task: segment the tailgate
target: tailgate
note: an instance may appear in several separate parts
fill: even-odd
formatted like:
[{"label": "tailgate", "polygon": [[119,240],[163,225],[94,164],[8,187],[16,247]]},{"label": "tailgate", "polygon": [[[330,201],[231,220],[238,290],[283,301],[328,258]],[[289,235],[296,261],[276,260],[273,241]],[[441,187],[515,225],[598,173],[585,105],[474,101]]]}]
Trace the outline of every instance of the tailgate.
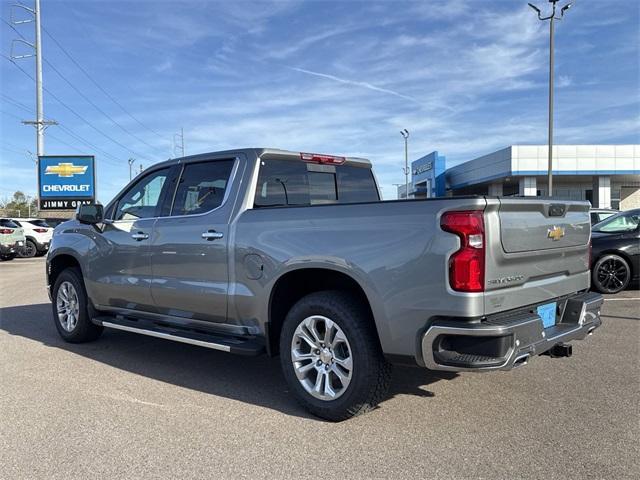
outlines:
[{"label": "tailgate", "polygon": [[589,253],[590,227],[589,206],[586,202],[534,198],[501,198],[489,199],[485,215],[487,243],[485,279],[485,315],[520,307],[544,303],[589,288]]},{"label": "tailgate", "polygon": [[587,246],[590,236],[590,226],[589,205],[585,203],[565,202],[549,200],[528,200],[512,198],[501,198],[499,210],[501,243],[504,251],[508,253],[521,252],[528,252],[577,246]]}]

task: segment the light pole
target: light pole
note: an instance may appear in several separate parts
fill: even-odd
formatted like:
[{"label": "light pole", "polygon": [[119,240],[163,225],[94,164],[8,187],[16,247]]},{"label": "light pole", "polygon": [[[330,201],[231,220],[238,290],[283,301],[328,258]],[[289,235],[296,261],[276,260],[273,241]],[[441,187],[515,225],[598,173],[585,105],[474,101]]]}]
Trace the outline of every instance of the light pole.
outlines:
[{"label": "light pole", "polygon": [[548,17],[543,17],[540,9],[531,3],[527,3],[537,14],[539,20],[544,21],[549,20],[550,35],[549,38],[549,84],[548,107],[548,112],[549,116],[548,121],[548,196],[553,197],[552,174],[553,161],[552,159],[553,137],[553,115],[554,81],[554,21],[562,19],[566,11],[570,8],[572,4],[568,3],[561,8],[560,13],[560,17],[556,17],[556,3],[560,0],[549,0],[549,3],[552,3],[552,12]]},{"label": "light pole", "polygon": [[407,129],[403,129],[400,133],[404,139],[405,161],[405,166],[403,169],[405,176],[405,199],[408,199],[409,189],[409,174],[410,172],[408,164],[408,144],[409,132]]},{"label": "light pole", "polygon": [[133,158],[129,158],[128,161],[129,166],[129,170],[130,182],[132,179],[132,167],[135,161],[135,159]]}]

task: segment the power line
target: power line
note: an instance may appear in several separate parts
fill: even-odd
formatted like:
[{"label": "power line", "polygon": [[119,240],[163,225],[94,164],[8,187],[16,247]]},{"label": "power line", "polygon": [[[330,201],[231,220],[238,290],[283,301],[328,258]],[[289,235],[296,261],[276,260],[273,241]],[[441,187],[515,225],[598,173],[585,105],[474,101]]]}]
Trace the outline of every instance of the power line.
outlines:
[{"label": "power line", "polygon": [[19,108],[21,108],[26,111],[32,114],[33,114],[33,109],[22,103],[0,92],[0,96],[6,101]]},{"label": "power line", "polygon": [[[128,130],[103,110],[84,94],[69,80],[50,62],[45,57],[44,62],[50,67],[68,84],[84,99],[117,126],[133,138],[149,147],[160,152],[163,151],[158,147],[156,147],[148,143],[143,139],[134,134]],[[104,91],[74,59],[64,49],[48,32],[45,32],[63,51],[88,77],[96,85],[103,91]],[[3,23],[10,27],[16,34],[26,41],[26,37],[9,22],[5,19],[1,19]],[[144,157],[132,151],[131,152],[139,156]]]},{"label": "power line", "polygon": [[[149,144],[145,141],[129,131],[114,119],[91,100],[84,94],[70,81],[58,70],[55,66],[45,59],[45,63],[57,73],[64,81],[86,101],[106,117],[113,123],[121,129],[126,133],[140,142],[146,145],[151,148],[160,150],[160,149]],[[144,158],[144,156],[134,151],[129,149],[130,152],[137,156]]]},{"label": "power line", "polygon": [[0,148],[9,152],[17,154],[24,155],[28,152],[25,151],[21,151],[7,147],[8,146],[0,146]]},{"label": "power line", "polygon": [[130,113],[126,108],[104,89],[73,57],[57,40],[57,39],[43,27],[45,33],[61,50],[84,74],[97,88],[115,104],[126,114],[132,119],[144,128],[155,134],[160,138],[165,139],[162,135],[158,133],[154,130],[147,126]]},{"label": "power line", "polygon": [[[102,131],[72,108],[65,103],[55,94],[45,87],[43,87],[45,91],[59,103],[64,107],[89,126],[97,132],[114,143],[118,145],[125,150],[137,155],[136,153],[131,150],[126,146]],[[9,57],[3,54],[2,53],[2,57],[8,60],[13,64],[28,77],[35,81],[32,76],[21,67]]]},{"label": "power line", "polygon": [[[50,67],[68,84],[84,99],[126,133],[142,143],[158,151],[162,150],[158,147],[154,147],[145,141],[129,131],[99,107],[85,95],[74,85],[50,62],[48,60],[44,59],[48,66]],[[26,42],[26,37],[19,31],[11,23],[4,19],[0,19],[9,27]],[[141,155],[118,142],[112,139],[110,139],[135,155],[147,159],[144,155]],[[22,70],[11,58],[10,60]],[[30,75],[23,71],[28,76],[35,81]],[[56,40],[52,38],[58,45],[62,48]],[[90,123],[85,120],[85,122],[92,126]],[[44,90],[51,94],[46,88]],[[106,136],[107,135],[101,132],[100,133]],[[51,36],[47,31],[46,34]],[[66,108],[70,108],[63,104]]]},{"label": "power line", "polygon": [[22,119],[18,116],[12,113],[8,112],[4,110],[0,110],[0,113],[17,119],[20,121],[22,121]]},{"label": "power line", "polygon": [[[103,155],[111,158],[118,162],[121,161],[114,156],[94,145],[61,123],[58,123],[58,126],[69,135],[88,146],[92,149],[103,154]],[[33,109],[4,94],[0,93],[4,100],[12,104],[21,108],[27,112],[33,115]],[[69,147],[80,152],[81,150],[56,136],[50,133],[49,132],[48,136]],[[9,112],[4,111],[3,113],[16,119],[21,120],[21,118]]]}]

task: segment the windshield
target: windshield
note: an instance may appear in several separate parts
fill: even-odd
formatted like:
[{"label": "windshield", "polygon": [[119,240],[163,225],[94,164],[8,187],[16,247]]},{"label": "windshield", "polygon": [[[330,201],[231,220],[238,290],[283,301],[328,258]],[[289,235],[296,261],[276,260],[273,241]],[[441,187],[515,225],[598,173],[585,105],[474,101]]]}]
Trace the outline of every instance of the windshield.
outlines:
[{"label": "windshield", "polygon": [[594,232],[612,233],[621,233],[635,230],[640,222],[640,210],[635,210],[630,212],[626,212],[610,217],[594,226],[593,229]]}]

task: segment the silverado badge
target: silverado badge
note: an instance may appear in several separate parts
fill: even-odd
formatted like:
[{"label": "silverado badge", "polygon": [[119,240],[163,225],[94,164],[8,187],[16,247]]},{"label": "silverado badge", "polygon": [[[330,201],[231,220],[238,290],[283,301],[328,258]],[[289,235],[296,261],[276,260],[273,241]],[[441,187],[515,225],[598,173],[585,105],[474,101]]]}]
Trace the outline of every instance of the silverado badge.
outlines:
[{"label": "silverado badge", "polygon": [[562,227],[558,227],[554,225],[553,228],[549,228],[546,236],[554,241],[557,241],[561,239],[565,234],[565,229]]}]

